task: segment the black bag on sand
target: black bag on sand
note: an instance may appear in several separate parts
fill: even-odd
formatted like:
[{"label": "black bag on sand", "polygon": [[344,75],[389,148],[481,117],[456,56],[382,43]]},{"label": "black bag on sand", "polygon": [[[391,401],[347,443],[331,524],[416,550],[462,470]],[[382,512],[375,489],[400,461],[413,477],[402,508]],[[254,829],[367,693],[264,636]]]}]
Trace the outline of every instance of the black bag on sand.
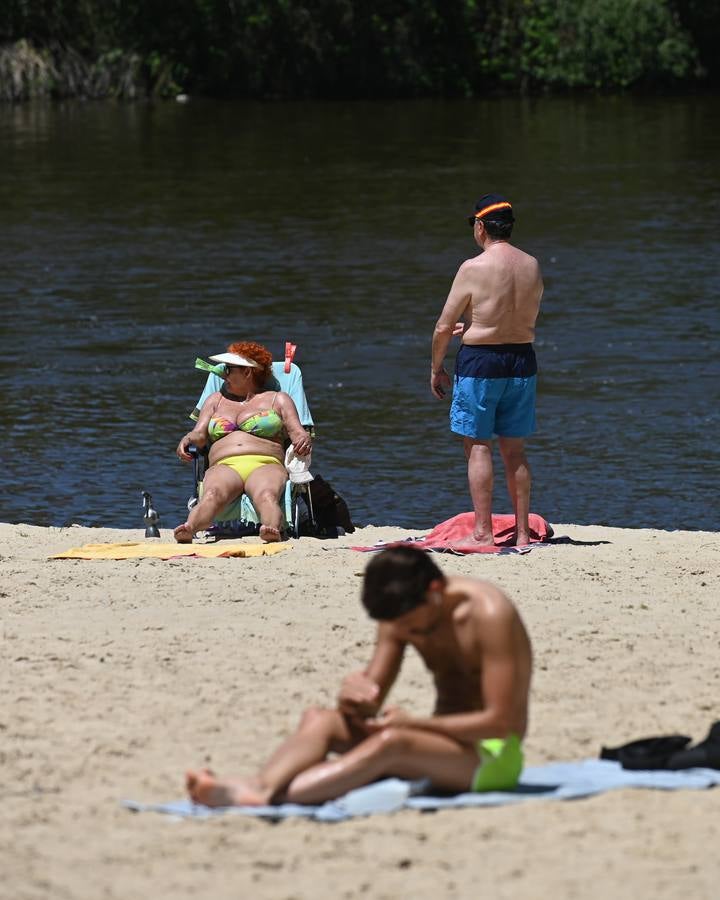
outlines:
[{"label": "black bag on sand", "polygon": [[615,748],[602,748],[600,758],[618,761],[624,769],[643,770],[659,769],[668,770],[679,770],[698,767],[720,769],[720,721],[716,721],[711,727],[705,740],[692,747],[686,746],[691,742],[691,738],[684,735],[674,735],[655,737],[637,740]]},{"label": "black bag on sand", "polygon": [[355,529],[346,503],[327,481],[319,475],[315,475],[313,480],[307,484],[308,495],[300,494],[308,508],[308,518],[300,525],[300,534],[319,537],[338,537],[338,528],[342,528],[347,533],[352,533]]},{"label": "black bag on sand", "polygon": [[705,740],[690,748],[681,750],[675,753],[669,758],[667,765],[668,770],[679,770],[698,767],[720,769],[720,721],[716,721],[711,727]]},{"label": "black bag on sand", "polygon": [[618,761],[624,769],[633,770],[647,770],[666,769],[668,761],[673,754],[687,746],[691,742],[691,737],[683,735],[669,735],[636,740],[616,748],[609,748],[603,747],[600,754],[601,759]]}]

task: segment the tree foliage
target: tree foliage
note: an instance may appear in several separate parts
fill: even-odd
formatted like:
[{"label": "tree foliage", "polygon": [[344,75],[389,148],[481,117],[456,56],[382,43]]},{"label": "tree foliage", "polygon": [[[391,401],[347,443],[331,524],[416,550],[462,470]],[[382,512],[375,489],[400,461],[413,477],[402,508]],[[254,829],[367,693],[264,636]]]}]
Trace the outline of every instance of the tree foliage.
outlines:
[{"label": "tree foliage", "polygon": [[[304,0],[101,0],[6,0],[0,7],[0,47],[7,56],[14,46],[22,49],[22,59],[43,58],[51,74],[48,92],[135,95],[141,91],[172,94],[180,90],[249,97],[365,97],[476,96],[494,91],[605,90],[687,84],[718,75],[713,51],[720,27],[720,9],[701,0],[458,0]],[[0,97],[8,91],[0,62]]]}]

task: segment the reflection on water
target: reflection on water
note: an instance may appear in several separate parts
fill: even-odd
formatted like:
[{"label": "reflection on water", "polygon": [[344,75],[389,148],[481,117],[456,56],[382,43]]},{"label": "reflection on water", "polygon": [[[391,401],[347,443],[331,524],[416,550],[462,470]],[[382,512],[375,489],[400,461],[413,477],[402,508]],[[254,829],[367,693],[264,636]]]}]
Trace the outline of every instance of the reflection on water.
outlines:
[{"label": "reflection on water", "polygon": [[[182,519],[191,476],[173,454],[203,382],[192,361],[245,336],[262,341],[280,356],[286,338],[295,341],[318,431],[313,465],[343,493],[357,521],[421,528],[469,508],[461,444],[447,432],[447,405],[432,399],[428,386],[430,335],[458,263],[474,251],[464,217],[478,195],[495,189],[511,196],[517,213],[516,243],[540,258],[547,286],[536,342],[540,366],[538,433],[529,446],[535,479],[532,508],[551,520],[649,527],[719,529],[720,519],[708,496],[717,480],[718,396],[718,211],[716,164],[720,149],[717,99],[602,99],[581,100],[327,104],[43,105],[0,109],[0,294],[3,306],[4,461],[0,520],[48,524],[82,523],[142,527],[140,490],[150,490],[166,527]],[[508,508],[498,471],[496,509]]]}]

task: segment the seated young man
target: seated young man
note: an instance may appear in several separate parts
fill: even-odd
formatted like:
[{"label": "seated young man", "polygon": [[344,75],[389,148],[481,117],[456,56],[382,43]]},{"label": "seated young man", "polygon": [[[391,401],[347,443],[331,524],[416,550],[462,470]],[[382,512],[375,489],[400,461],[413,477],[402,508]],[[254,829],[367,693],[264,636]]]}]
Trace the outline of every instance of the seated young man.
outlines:
[{"label": "seated young man", "polygon": [[[367,565],[361,601],[371,617],[378,621],[376,648],[367,669],[348,675],[342,683],[336,709],[309,709],[304,713],[296,732],[287,739],[253,777],[221,781],[206,769],[187,772],[187,788],[193,801],[210,806],[263,805],[275,802],[320,803],[381,778],[430,779],[434,788],[455,792],[511,789],[517,784],[523,765],[521,742],[527,728],[532,659],[530,640],[517,610],[506,594],[490,583],[466,577],[445,576],[426,553],[411,547],[394,547],[381,552]],[[398,676],[407,645],[415,647],[433,677],[436,691],[435,709],[431,716],[418,717],[382,704]]]}]

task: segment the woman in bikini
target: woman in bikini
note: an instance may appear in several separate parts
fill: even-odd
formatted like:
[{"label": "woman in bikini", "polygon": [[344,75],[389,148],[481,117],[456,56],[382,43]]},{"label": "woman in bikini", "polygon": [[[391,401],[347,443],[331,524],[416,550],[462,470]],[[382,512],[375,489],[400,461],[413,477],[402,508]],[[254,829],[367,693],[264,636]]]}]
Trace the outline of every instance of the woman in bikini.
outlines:
[{"label": "woman in bikini", "polygon": [[288,438],[299,456],[306,456],[311,450],[311,438],[300,422],[295,404],[287,393],[264,389],[271,374],[272,356],[261,344],[237,341],[228,347],[228,352],[209,359],[225,364],[224,385],[221,391],[211,394],[203,405],[195,427],[180,440],[176,453],[181,460],[189,461],[188,445],[203,447],[210,443],[209,466],[204,478],[202,497],[189,513],[188,520],[174,529],[175,540],[181,543],[191,543],[194,534],[209,527],[217,513],[243,493],[248,494],[260,518],[260,537],[265,543],[281,540],[282,511],[278,502],[288,477],[284,464],[284,443]]}]

